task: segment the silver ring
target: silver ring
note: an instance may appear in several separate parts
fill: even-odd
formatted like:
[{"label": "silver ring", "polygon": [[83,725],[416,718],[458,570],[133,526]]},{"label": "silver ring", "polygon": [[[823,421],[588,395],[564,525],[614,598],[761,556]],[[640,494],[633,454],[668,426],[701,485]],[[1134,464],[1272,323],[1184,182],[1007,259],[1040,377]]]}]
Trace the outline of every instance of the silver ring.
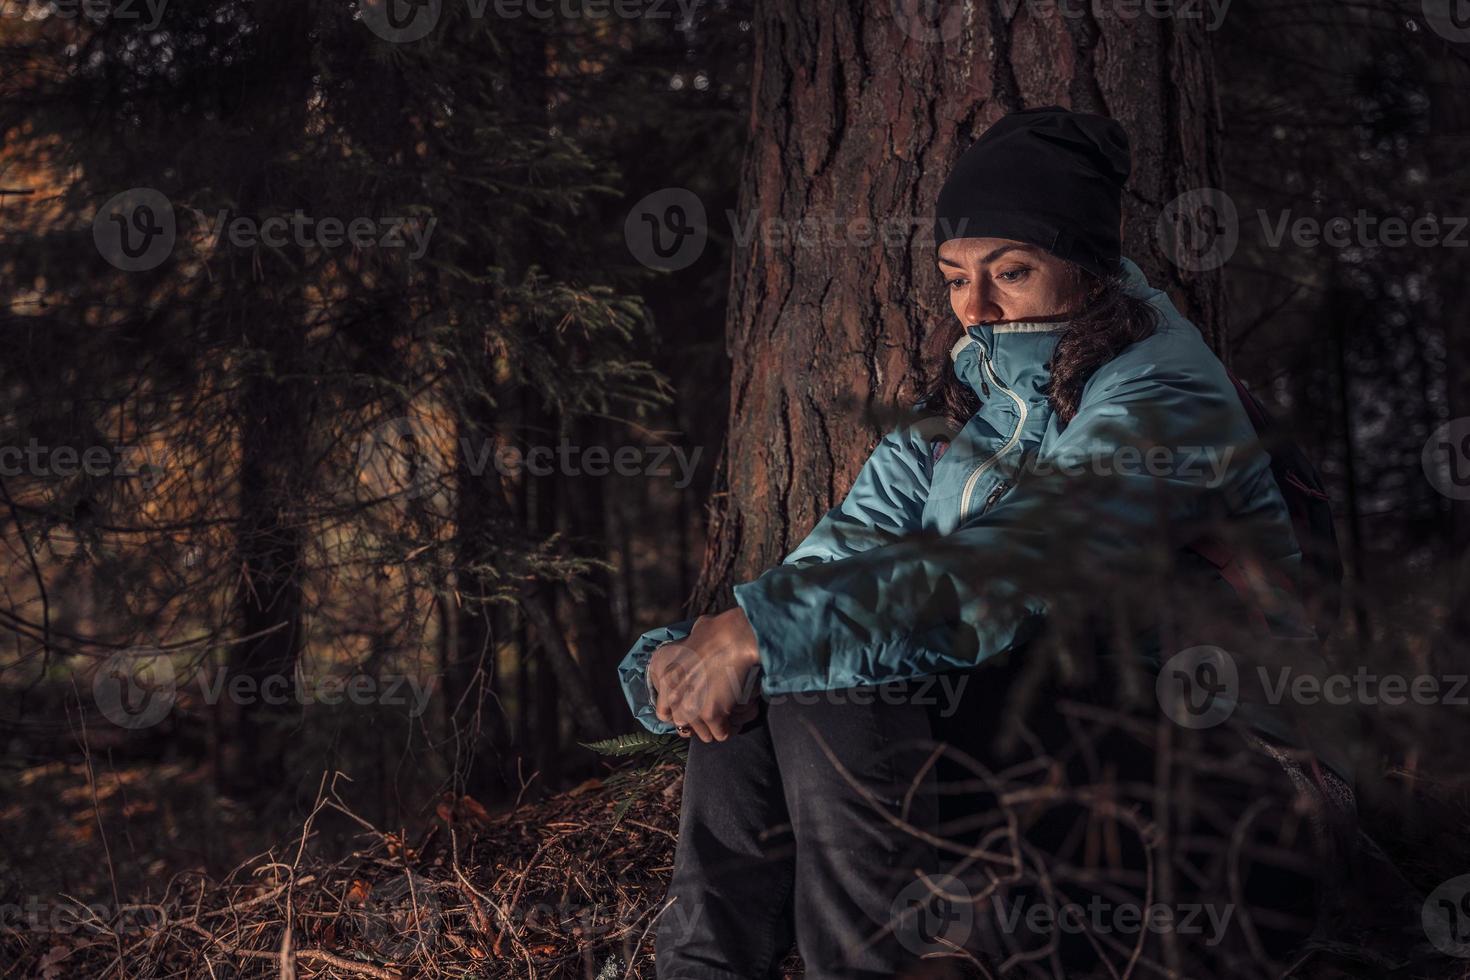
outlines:
[{"label": "silver ring", "polygon": [[676,731],[681,735],[687,735],[691,733],[692,729],[686,725],[676,726]]}]

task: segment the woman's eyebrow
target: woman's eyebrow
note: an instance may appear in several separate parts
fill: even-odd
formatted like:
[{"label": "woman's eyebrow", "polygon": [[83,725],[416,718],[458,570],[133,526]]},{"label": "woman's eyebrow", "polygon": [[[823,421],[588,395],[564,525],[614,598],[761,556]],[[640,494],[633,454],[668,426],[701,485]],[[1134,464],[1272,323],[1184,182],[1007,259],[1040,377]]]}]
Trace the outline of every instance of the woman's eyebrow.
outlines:
[{"label": "woman's eyebrow", "polygon": [[[998,247],[985,255],[980,260],[980,264],[987,264],[1012,251],[1020,251],[1026,253],[1034,251],[1032,246],[1022,243],[1010,243]],[[940,256],[937,261],[942,266],[946,265],[960,269],[965,268],[962,264],[953,260]]]}]

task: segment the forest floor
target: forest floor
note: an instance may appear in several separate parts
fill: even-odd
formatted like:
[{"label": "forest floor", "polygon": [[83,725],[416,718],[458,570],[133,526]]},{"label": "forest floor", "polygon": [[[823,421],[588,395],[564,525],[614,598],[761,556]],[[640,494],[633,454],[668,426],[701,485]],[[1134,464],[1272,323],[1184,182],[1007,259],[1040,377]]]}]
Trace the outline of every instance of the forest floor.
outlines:
[{"label": "forest floor", "polygon": [[[249,854],[269,832],[244,811],[218,805],[205,766],[146,766],[105,770],[101,780],[87,763],[52,763],[10,775],[0,823],[8,895],[0,906],[0,978],[353,978],[537,978],[615,980],[653,976],[653,932],[660,916],[676,837],[682,763],[666,761],[643,767],[620,768],[569,789],[492,814],[470,797],[444,798],[413,834],[376,828],[348,804],[352,789],[345,777],[323,779],[309,815],[262,853]],[[1300,977],[1391,977],[1470,980],[1470,959],[1417,960],[1405,969],[1350,968],[1318,955]],[[28,900],[15,901],[20,870],[29,870]],[[802,976],[795,953],[786,959],[784,976]],[[109,895],[110,901],[84,901],[76,896]],[[33,880],[49,870],[49,884]]]},{"label": "forest floor", "polygon": [[[56,978],[153,976],[282,977],[281,953],[292,952],[297,976],[386,977],[618,977],[651,975],[652,929],[671,869],[682,769],[671,762],[649,770],[589,780],[557,796],[492,815],[469,797],[442,800],[430,825],[412,839],[373,827],[346,806],[339,786],[324,781],[316,806],[297,836],[217,877],[197,868],[168,876],[162,894],[147,902],[88,903],[59,894],[54,901],[9,904],[0,937],[0,976]],[[218,843],[225,849],[249,835],[216,815],[216,825],[178,836],[169,825],[186,817],[176,806],[199,773],[154,771],[153,775],[171,785],[164,805],[139,776],[124,774],[95,795],[64,766],[31,773],[31,784],[67,783],[51,813],[68,812],[71,818],[26,832],[26,805],[13,797],[0,818],[7,842],[44,840],[52,848],[131,856],[154,881],[184,855],[163,856],[162,840],[184,836]],[[338,861],[318,857],[317,825],[335,820],[357,825],[354,845]],[[105,826],[125,807],[134,826],[154,828],[158,841],[131,834],[98,847]],[[218,864],[217,852],[195,863]]]}]

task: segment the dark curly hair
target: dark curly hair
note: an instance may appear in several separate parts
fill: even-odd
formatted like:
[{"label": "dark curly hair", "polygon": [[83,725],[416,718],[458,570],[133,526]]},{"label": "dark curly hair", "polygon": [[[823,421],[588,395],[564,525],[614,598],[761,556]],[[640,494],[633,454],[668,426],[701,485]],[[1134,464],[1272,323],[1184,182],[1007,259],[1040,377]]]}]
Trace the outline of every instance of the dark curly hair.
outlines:
[{"label": "dark curly hair", "polygon": [[[1056,347],[1050,365],[1051,376],[1046,390],[1050,402],[1063,428],[1077,413],[1084,385],[1096,370],[1130,345],[1150,335],[1158,326],[1157,311],[1148,303],[1124,292],[1124,273],[1103,279],[1071,263],[1066,263],[1076,289],[1071,294],[1083,296],[1080,309],[1073,313]],[[948,354],[958,335],[951,330],[935,330],[926,345],[925,359],[941,364],[939,381],[923,396],[923,412],[942,416],[956,433],[982,405],[980,397],[955,375]]]}]

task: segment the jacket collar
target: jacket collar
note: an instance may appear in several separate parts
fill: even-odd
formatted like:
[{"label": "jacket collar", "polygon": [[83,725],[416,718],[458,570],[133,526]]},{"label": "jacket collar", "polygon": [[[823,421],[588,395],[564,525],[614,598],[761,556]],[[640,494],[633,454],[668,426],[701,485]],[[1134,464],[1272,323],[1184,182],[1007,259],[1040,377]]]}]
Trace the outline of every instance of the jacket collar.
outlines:
[{"label": "jacket collar", "polygon": [[1067,322],[1008,322],[971,325],[957,341],[950,351],[957,377],[964,382],[985,402],[1000,395],[994,389],[997,383],[1029,402],[1045,400],[1044,387],[1050,376],[1049,361]]},{"label": "jacket collar", "polygon": [[[1065,321],[989,323],[969,326],[952,347],[950,352],[956,376],[965,383],[984,401],[991,401],[998,393],[993,390],[996,381],[1029,403],[1045,402],[1044,388],[1050,377],[1049,362],[1062,333],[1069,324]],[[1152,300],[1160,293],[1149,285],[1138,266],[1126,257],[1121,260],[1125,292],[1143,299]],[[990,372],[986,372],[983,361],[989,361]]]}]

